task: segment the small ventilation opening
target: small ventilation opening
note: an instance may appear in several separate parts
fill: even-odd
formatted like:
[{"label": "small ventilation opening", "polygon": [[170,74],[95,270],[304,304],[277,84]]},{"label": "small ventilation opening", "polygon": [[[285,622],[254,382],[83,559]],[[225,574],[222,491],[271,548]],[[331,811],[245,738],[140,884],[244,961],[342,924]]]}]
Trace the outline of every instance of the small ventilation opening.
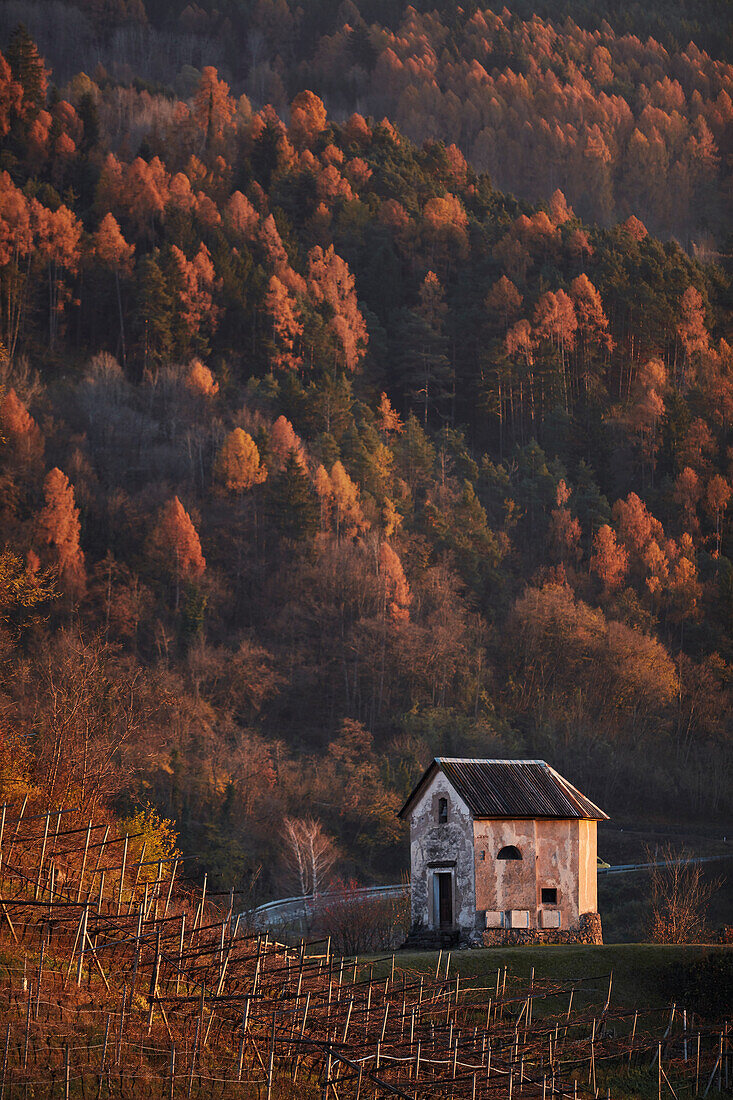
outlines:
[{"label": "small ventilation opening", "polygon": [[557,888],[542,888],[541,893],[541,900],[543,904],[557,904]]},{"label": "small ventilation opening", "polygon": [[440,798],[438,804],[438,821],[440,824],[444,824],[448,822],[448,802],[447,798]]},{"label": "small ventilation opening", "polygon": [[519,850],[516,846],[511,845],[501,848],[497,855],[497,859],[502,860],[521,860],[522,856]]}]

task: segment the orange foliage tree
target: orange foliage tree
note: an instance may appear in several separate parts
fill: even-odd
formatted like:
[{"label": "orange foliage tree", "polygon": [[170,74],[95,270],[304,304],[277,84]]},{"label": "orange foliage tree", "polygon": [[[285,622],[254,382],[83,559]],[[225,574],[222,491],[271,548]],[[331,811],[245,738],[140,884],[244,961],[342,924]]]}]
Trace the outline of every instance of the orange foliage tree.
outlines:
[{"label": "orange foliage tree", "polygon": [[46,547],[51,563],[57,571],[62,587],[71,598],[81,598],[86,588],[85,558],[80,545],[81,526],[79,520],[79,511],[75,503],[74,490],[65,474],[55,466],[47,475],[44,482],[44,505],[38,517],[36,527],[39,541]]},{"label": "orange foliage tree", "polygon": [[241,428],[235,428],[226,437],[217,455],[214,467],[214,476],[227,492],[240,494],[265,481],[267,474],[266,468],[261,465],[259,452],[253,438]]},{"label": "orange foliage tree", "polygon": [[175,593],[175,608],[178,609],[180,601],[180,590],[182,582],[197,580],[204,575],[206,564],[198,534],[189,514],[177,496],[163,506],[148,540],[148,554],[152,561],[164,571],[173,581]]}]

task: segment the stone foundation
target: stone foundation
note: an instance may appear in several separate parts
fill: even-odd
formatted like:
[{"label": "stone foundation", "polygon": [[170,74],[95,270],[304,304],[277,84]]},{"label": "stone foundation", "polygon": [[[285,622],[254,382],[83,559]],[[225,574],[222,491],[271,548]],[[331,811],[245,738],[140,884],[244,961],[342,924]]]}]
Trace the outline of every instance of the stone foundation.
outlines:
[{"label": "stone foundation", "polygon": [[576,944],[599,945],[603,944],[601,919],[599,913],[589,913],[581,915],[578,927],[573,929],[487,929],[480,934],[484,946],[509,946],[529,944]]}]

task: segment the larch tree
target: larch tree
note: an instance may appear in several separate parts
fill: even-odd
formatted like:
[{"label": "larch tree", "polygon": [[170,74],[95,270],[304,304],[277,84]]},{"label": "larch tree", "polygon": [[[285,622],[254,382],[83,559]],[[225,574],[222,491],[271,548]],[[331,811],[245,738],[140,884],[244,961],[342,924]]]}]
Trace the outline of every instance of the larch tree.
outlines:
[{"label": "larch tree", "polygon": [[44,438],[36,422],[12,387],[0,401],[0,432],[8,441],[23,464],[29,465],[41,458],[44,448]]},{"label": "larch tree", "polygon": [[214,466],[214,478],[229,493],[240,494],[265,481],[267,476],[267,468],[261,465],[259,452],[253,438],[239,426],[227,435],[217,455]]},{"label": "larch tree", "polygon": [[103,218],[94,234],[93,241],[94,255],[102,267],[114,274],[119,317],[122,364],[125,368],[127,355],[123,306],[121,288],[121,277],[129,277],[132,272],[132,264],[135,246],[126,241],[117,222],[112,213],[108,212]]},{"label": "larch tree", "polygon": [[217,69],[212,66],[204,66],[194,100],[194,115],[205,136],[205,144],[208,149],[221,138],[224,129],[234,115],[235,104],[231,97],[228,83],[219,79]]},{"label": "larch tree", "polygon": [[508,279],[506,275],[502,275],[492,286],[487,295],[484,304],[491,320],[497,319],[505,336],[509,327],[518,317],[522,302],[522,296],[512,282]]},{"label": "larch tree", "polygon": [[275,275],[271,275],[265,301],[265,309],[271,320],[272,330],[270,357],[270,365],[275,370],[298,370],[302,363],[302,357],[295,351],[303,334],[303,324],[297,303],[287,286]]},{"label": "larch tree", "polygon": [[706,328],[704,304],[700,293],[694,286],[688,286],[683,295],[680,304],[680,318],[676,329],[683,349],[683,356],[679,372],[679,382],[684,387],[693,383],[695,379],[693,369],[699,361],[700,356],[708,350],[709,336]]},{"label": "larch tree", "polygon": [[81,223],[74,213],[63,204],[55,210],[49,209],[33,200],[32,205],[36,223],[36,248],[38,257],[48,266],[48,305],[50,346],[54,347],[59,332],[61,319],[65,306],[71,295],[64,278],[65,274],[74,275],[77,269],[80,255]]},{"label": "larch tree", "polygon": [[386,393],[382,392],[379,406],[377,410],[377,426],[379,431],[384,435],[388,437],[393,434],[401,434],[404,429],[404,423],[392,405]]},{"label": "larch tree", "polygon": [[409,609],[412,602],[412,597],[400,558],[386,540],[380,544],[379,553],[379,567],[384,587],[384,616],[389,618],[396,625],[408,622],[410,613]]},{"label": "larch tree", "polygon": [[351,273],[347,264],[330,246],[325,250],[316,245],[309,253],[308,286],[311,297],[316,304],[325,307],[328,327],[332,335],[335,364],[343,366],[349,372],[356,370],[366,351],[368,336],[366,324],[358,306],[354,277]]},{"label": "larch tree", "polygon": [[664,396],[668,383],[666,367],[660,358],[652,358],[639,368],[632,391],[632,400],[628,414],[630,427],[638,433],[644,465],[653,471],[657,450],[657,427],[665,409]]},{"label": "larch tree", "polygon": [[600,294],[584,273],[572,280],[570,291],[577,321],[576,345],[578,364],[578,374],[586,401],[599,382],[604,359],[613,349],[613,341],[609,332],[609,322],[604,312]]},{"label": "larch tree", "polygon": [[73,487],[64,473],[55,466],[47,475],[44,482],[44,505],[37,519],[36,528],[38,540],[46,549],[50,563],[55,567],[61,586],[73,600],[83,597],[86,586],[85,557],[80,545],[81,526],[79,519],[79,510],[76,506]]},{"label": "larch tree", "polygon": [[[578,321],[573,301],[561,288],[556,293],[549,291],[542,295],[537,304],[534,315],[534,330],[535,336],[551,345],[555,349],[559,360],[562,396],[565,409],[569,411],[572,404],[571,396],[572,390],[568,380],[568,356],[575,346]],[[532,379],[530,385],[533,390]]]},{"label": "larch tree", "polygon": [[292,453],[296,462],[301,468],[305,468],[306,464],[305,452],[302,441],[293,428],[291,422],[282,415],[277,418],[269,432],[268,452],[273,468],[281,471]]},{"label": "larch tree", "polygon": [[696,509],[702,495],[702,488],[699,477],[695,470],[686,465],[677,477],[674,488],[674,501],[680,508],[685,529],[692,534],[699,531],[699,523]]},{"label": "larch tree", "polygon": [[185,386],[190,393],[199,397],[208,398],[216,397],[219,392],[219,387],[211,370],[198,358],[194,358],[189,365],[185,378]]},{"label": "larch tree", "polygon": [[291,141],[296,150],[301,150],[312,147],[315,141],[325,128],[327,116],[326,109],[321,99],[311,91],[305,90],[298,94],[292,102],[290,110],[290,123],[288,134]]},{"label": "larch tree", "polygon": [[13,118],[20,113],[23,96],[23,88],[19,81],[14,79],[11,67],[4,56],[0,53],[0,137],[6,137],[9,132]]},{"label": "larch tree", "polygon": [[175,592],[175,609],[179,608],[181,583],[200,579],[205,572],[206,564],[198,534],[189,514],[177,496],[163,506],[148,540],[148,555],[173,580]]},{"label": "larch tree", "polygon": [[717,559],[720,555],[722,538],[721,525],[721,517],[728,507],[732,492],[731,487],[724,477],[715,474],[707,484],[704,499],[705,510],[715,517],[715,550],[714,555]]},{"label": "larch tree", "polygon": [[564,563],[570,561],[576,562],[580,558],[581,552],[580,542],[582,533],[580,523],[567,506],[571,494],[564,479],[561,479],[557,486],[556,499],[557,507],[552,510],[550,517],[549,532],[550,544],[554,554],[558,560]]},{"label": "larch tree", "polygon": [[624,581],[628,567],[628,556],[625,547],[617,541],[615,532],[609,525],[603,524],[594,535],[593,544],[593,549],[590,561],[590,568],[599,578],[607,595]]}]

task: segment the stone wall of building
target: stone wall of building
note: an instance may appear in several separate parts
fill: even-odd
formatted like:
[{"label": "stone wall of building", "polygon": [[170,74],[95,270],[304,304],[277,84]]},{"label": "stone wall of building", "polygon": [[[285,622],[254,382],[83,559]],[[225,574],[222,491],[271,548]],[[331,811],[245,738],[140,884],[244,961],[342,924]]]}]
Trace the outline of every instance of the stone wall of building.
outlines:
[{"label": "stone wall of building", "polygon": [[482,946],[510,946],[530,944],[576,944],[599,945],[603,943],[601,918],[598,913],[588,913],[581,915],[577,927],[568,929],[487,929],[481,935]]},{"label": "stone wall of building", "polygon": [[[453,899],[453,928],[473,931],[475,924],[475,896],[473,822],[468,807],[455,791],[442,773],[438,771],[414,806],[411,815],[411,915],[413,929],[435,930],[439,924],[439,915],[435,911],[433,880],[435,874],[448,873],[452,876]],[[446,823],[439,822],[439,805],[441,797],[447,800],[448,819]]]}]

